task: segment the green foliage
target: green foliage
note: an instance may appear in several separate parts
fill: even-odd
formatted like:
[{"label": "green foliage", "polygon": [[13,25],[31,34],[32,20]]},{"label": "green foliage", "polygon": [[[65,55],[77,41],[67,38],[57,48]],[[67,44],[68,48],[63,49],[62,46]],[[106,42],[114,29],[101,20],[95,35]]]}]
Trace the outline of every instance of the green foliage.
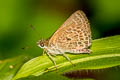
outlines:
[{"label": "green foliage", "polygon": [[[73,12],[78,9],[84,10],[90,21],[93,39],[98,38],[103,36],[101,35],[108,35],[105,33],[109,30],[113,30],[118,27],[119,28],[120,15],[119,5],[120,1],[118,0],[88,0],[90,1],[84,0],[86,1],[78,0],[59,0],[55,2],[54,0],[1,0],[0,3],[0,80],[10,80],[14,77],[15,78],[13,79],[18,78],[22,80],[40,80],[38,79],[46,80],[50,79],[55,80],[61,79],[65,80],[69,80],[69,79],[60,75],[61,74],[72,70],[85,69],[100,69],[112,67],[119,65],[119,46],[120,36],[117,36],[94,40],[91,49],[92,49],[92,53],[90,55],[86,54],[81,54],[77,55],[67,54],[75,65],[74,67],[65,59],[61,56],[58,56],[54,57],[58,65],[58,73],[55,72],[57,71],[51,71],[55,69],[48,70],[51,72],[45,71],[46,68],[50,68],[54,66],[53,65],[51,61],[45,55],[43,56],[37,57],[35,56],[38,56],[42,54],[42,49],[38,48],[36,45],[36,41],[42,38],[47,38],[51,36],[53,32],[55,32],[58,28],[69,16]],[[23,65],[23,64],[26,60],[24,62],[24,57],[26,57],[27,56],[23,56],[17,57],[20,55],[24,55],[22,54],[26,54],[32,57],[35,57],[36,57]],[[29,24],[33,24],[36,28],[35,32],[30,29],[29,31]],[[118,78],[120,73],[120,71],[119,70],[118,73],[115,72],[111,74],[110,75],[110,72],[108,77],[112,76],[116,76],[116,74],[118,74]],[[26,46],[30,48],[29,49],[21,51],[21,48]],[[40,35],[36,37],[36,31],[37,31]],[[109,34],[112,34],[112,32],[109,32]],[[117,78],[115,79],[112,80],[117,80]],[[40,75],[43,74],[45,75]],[[40,76],[35,76],[38,75]],[[24,77],[26,78],[21,78]]]},{"label": "green foliage", "polygon": [[18,56],[18,57],[4,60],[0,60],[0,80],[10,80],[14,77],[12,76],[15,76],[16,73],[23,64],[24,62],[25,64],[26,60],[28,60],[27,56],[21,55],[23,56]]},{"label": "green foliage", "polygon": [[[55,73],[52,73],[56,75],[51,75],[53,76],[58,75],[59,73],[59,75],[69,71],[75,70],[90,69],[102,69],[116,66],[120,65],[120,45],[119,40],[120,42],[120,37],[119,35],[117,36],[110,37],[94,40],[91,48],[92,52],[91,54],[81,54],[77,55],[67,54],[70,58],[75,66],[71,65],[71,63],[69,62],[61,56],[58,56],[54,57],[57,63],[58,68],[57,73],[56,72],[54,66],[47,56],[45,55],[34,58],[29,61],[23,65],[14,78],[14,80],[17,79],[24,77],[32,76],[36,76],[43,77],[43,75],[49,75],[49,73],[53,72]],[[60,78],[59,76],[58,78]]]}]

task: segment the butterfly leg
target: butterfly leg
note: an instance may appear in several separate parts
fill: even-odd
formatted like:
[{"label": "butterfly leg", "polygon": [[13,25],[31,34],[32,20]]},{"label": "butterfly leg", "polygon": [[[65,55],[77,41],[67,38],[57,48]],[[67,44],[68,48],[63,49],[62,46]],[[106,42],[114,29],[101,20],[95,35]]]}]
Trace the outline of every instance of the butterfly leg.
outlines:
[{"label": "butterfly leg", "polygon": [[49,53],[46,53],[51,61],[52,61],[55,66],[55,67],[57,71],[57,66],[55,61]]},{"label": "butterfly leg", "polygon": [[64,57],[73,65],[74,65],[70,59],[67,55],[63,54]]},{"label": "butterfly leg", "polygon": [[45,55],[45,51],[46,52],[43,48],[43,52],[42,55]]}]

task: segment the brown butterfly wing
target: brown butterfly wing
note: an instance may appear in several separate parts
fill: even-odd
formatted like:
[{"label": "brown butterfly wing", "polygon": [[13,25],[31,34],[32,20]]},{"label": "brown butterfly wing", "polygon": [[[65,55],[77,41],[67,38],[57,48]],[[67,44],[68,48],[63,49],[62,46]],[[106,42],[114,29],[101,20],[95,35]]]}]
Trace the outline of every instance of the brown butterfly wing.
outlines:
[{"label": "brown butterfly wing", "polygon": [[50,39],[49,42],[49,46],[53,45],[60,49],[62,49],[62,50],[70,52],[71,50],[75,49],[77,50],[87,48],[91,45],[91,34],[90,25],[86,16],[82,11],[79,10],[77,11],[70,16],[64,23],[53,35]]}]

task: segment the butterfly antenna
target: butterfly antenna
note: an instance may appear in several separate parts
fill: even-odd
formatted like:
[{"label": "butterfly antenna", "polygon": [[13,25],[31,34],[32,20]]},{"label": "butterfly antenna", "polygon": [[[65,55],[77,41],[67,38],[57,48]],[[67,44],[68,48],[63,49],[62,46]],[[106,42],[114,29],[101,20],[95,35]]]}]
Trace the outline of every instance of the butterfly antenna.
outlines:
[{"label": "butterfly antenna", "polygon": [[37,36],[40,37],[40,35],[36,29],[31,23],[30,25],[31,29],[36,32]]},{"label": "butterfly antenna", "polygon": [[[37,31],[35,27],[31,24],[29,26],[32,30],[36,32],[38,38],[39,36],[40,38],[40,35]],[[20,49],[25,50],[26,50],[30,48],[31,47],[26,46]],[[36,41],[34,38],[33,41]]]}]

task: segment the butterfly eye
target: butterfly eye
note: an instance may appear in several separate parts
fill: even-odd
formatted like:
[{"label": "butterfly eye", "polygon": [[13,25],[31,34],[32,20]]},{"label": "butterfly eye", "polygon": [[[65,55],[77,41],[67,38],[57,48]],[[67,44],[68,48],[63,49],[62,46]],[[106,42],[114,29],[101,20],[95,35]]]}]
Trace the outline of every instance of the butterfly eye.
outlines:
[{"label": "butterfly eye", "polygon": [[44,47],[44,44],[42,43],[39,45],[42,47]]}]

